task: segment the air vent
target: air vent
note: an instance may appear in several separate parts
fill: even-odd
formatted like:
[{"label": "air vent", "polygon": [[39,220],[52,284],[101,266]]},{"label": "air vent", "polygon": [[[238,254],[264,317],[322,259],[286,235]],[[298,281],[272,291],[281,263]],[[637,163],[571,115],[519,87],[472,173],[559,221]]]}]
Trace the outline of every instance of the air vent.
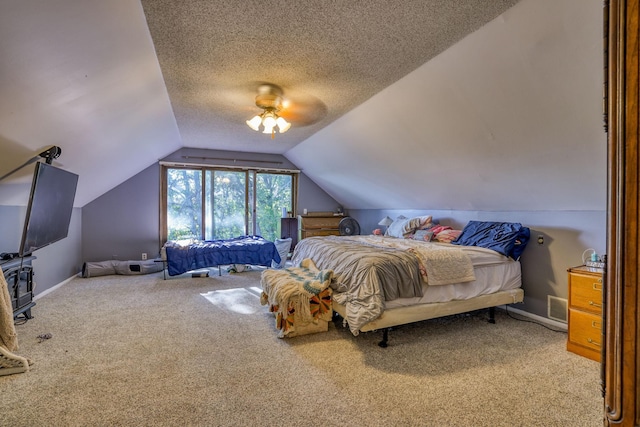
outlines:
[{"label": "air vent", "polygon": [[548,296],[548,318],[565,323],[567,323],[567,317],[568,313],[567,311],[568,305],[568,301],[565,299],[549,295]]}]

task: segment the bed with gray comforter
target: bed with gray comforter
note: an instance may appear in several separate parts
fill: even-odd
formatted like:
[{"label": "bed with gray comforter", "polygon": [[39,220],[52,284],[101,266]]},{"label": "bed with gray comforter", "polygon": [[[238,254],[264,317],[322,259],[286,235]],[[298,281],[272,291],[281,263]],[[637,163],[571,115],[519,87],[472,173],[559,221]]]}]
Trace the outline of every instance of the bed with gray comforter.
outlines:
[{"label": "bed with gray comforter", "polygon": [[[353,334],[358,335],[360,331],[378,329],[377,323],[386,327],[440,316],[425,314],[412,307],[409,315],[402,314],[403,307],[398,307],[397,301],[403,305],[423,306],[428,310],[434,308],[432,304],[425,304],[424,294],[431,293],[443,295],[437,301],[446,303],[456,299],[472,299],[483,294],[490,294],[507,290],[500,303],[520,302],[524,294],[520,288],[520,263],[489,249],[461,247],[449,244],[420,242],[412,240],[377,236],[325,236],[302,239],[297,245],[292,258],[294,266],[304,259],[311,259],[320,270],[334,270],[333,296],[334,306],[342,308],[337,310],[344,318]],[[389,320],[390,307],[401,313],[400,320]],[[456,311],[440,304],[435,312],[449,314]],[[489,274],[492,268],[503,268],[508,274]],[[479,305],[489,307],[495,300],[489,299]],[[475,305],[471,303],[461,307],[468,311],[474,309]],[[461,287],[471,291],[468,297],[460,293]],[[496,286],[484,284],[491,281],[496,282]]]}]

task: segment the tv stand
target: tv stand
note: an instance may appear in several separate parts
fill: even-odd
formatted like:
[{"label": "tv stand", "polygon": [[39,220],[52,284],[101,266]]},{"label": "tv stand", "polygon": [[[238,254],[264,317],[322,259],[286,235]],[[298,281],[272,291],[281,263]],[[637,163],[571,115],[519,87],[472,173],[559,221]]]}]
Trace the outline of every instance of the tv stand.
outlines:
[{"label": "tv stand", "polygon": [[0,266],[7,283],[13,310],[13,320],[22,315],[27,319],[32,319],[31,308],[36,305],[33,299],[34,283],[33,278],[34,274],[32,265],[32,261],[37,258],[33,256],[28,256],[21,258],[15,258],[10,260],[0,261]]}]

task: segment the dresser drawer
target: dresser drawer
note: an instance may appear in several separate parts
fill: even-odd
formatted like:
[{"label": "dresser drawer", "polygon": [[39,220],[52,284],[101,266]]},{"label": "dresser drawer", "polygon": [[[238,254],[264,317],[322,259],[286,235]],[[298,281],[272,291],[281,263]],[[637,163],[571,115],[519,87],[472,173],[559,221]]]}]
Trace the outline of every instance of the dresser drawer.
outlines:
[{"label": "dresser drawer", "polygon": [[579,308],[597,314],[602,314],[602,290],[603,286],[602,277],[572,273],[569,275],[570,285],[569,283],[570,294],[569,299],[570,307]]},{"label": "dresser drawer", "polygon": [[305,230],[304,232],[304,236],[305,238],[317,236],[322,236],[339,235],[339,231],[337,230],[328,230],[330,229],[323,230],[319,229],[315,230],[311,229],[313,230]]},{"label": "dresser drawer", "polygon": [[602,346],[602,320],[600,316],[588,313],[579,310],[569,309],[569,322],[570,326],[569,330],[568,343],[578,345],[594,351],[599,356]]},{"label": "dresser drawer", "polygon": [[303,217],[301,224],[301,227],[306,230],[317,229],[337,229],[342,217],[337,216],[335,217]]}]

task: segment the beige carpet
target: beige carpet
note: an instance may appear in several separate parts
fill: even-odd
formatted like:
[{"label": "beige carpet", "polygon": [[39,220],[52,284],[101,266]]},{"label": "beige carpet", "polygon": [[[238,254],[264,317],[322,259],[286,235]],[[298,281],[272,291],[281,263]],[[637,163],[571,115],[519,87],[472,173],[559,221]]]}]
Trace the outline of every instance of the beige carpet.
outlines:
[{"label": "beige carpet", "polygon": [[[272,315],[259,302],[259,270],[219,277],[214,269],[209,278],[192,278],[188,275],[162,280],[162,273],[140,276],[109,276],[75,280],[39,299],[32,311],[35,318],[17,327],[21,355],[34,360],[30,372],[0,378],[0,426],[10,426],[382,426],[602,426],[602,401],[599,388],[599,364],[565,351],[566,335],[529,323],[515,321],[499,311],[496,325],[485,322],[486,313],[424,322],[391,331],[389,348],[379,348],[380,333],[366,333],[354,338],[348,330],[330,323],[330,332],[287,339],[277,339]],[[42,334],[52,334],[50,339],[37,339]]]}]

